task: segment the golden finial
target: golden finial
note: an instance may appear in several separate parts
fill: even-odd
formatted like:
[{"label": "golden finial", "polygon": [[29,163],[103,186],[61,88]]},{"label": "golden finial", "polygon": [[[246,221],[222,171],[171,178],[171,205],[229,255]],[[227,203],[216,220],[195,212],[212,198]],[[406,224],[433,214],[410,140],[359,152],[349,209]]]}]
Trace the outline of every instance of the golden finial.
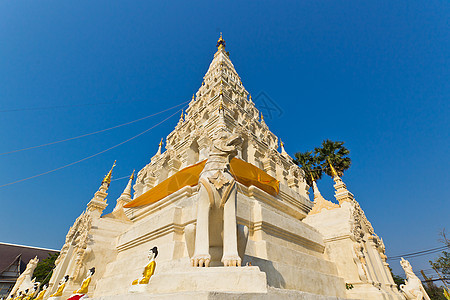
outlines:
[{"label": "golden finial", "polygon": [[192,100],[195,100],[195,94],[192,95]]},{"label": "golden finial", "polygon": [[264,121],[263,113],[261,111],[261,121]]},{"label": "golden finial", "polygon": [[[180,119],[182,120],[184,116],[184,113],[182,109],[181,112]],[[162,139],[160,143],[161,145],[162,141]]]},{"label": "golden finial", "polygon": [[280,140],[280,145],[283,149],[284,146],[284,143]]},{"label": "golden finial", "polygon": [[223,38],[222,37],[222,31],[220,34],[220,37],[218,41],[217,40],[217,44],[216,46],[218,49],[219,50],[225,49],[226,44]]},{"label": "golden finial", "polygon": [[135,171],[134,169],[130,177],[130,180],[133,180],[134,179],[134,175]]},{"label": "golden finial", "polygon": [[314,175],[313,174],[311,170],[310,175],[313,182],[315,181]]},{"label": "golden finial", "polygon": [[115,160],[110,170],[106,176],[105,175],[103,182],[102,180],[102,184],[105,183],[107,183],[108,187],[109,187],[111,181],[113,168],[114,168],[116,164],[116,160]]},{"label": "golden finial", "polygon": [[338,173],[337,172],[333,166],[329,158],[327,158],[327,160],[329,164],[331,171],[331,172],[333,176],[333,178],[338,177]]},{"label": "golden finial", "polygon": [[220,102],[219,109],[219,111],[223,111],[223,104],[224,103]]},{"label": "golden finial", "polygon": [[249,101],[252,101],[252,97],[250,93],[249,96]]},{"label": "golden finial", "polygon": [[[159,144],[160,149],[161,148],[163,144],[163,138],[161,138],[161,140]],[[183,115],[183,112],[182,113]]]}]

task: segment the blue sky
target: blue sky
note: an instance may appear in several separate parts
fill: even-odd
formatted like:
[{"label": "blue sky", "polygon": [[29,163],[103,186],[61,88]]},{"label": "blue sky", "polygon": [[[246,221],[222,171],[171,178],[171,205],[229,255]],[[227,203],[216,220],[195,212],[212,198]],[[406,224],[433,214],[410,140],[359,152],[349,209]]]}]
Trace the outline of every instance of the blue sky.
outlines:
[{"label": "blue sky", "polygon": [[[343,178],[360,203],[378,234],[384,239],[389,256],[439,247],[438,234],[443,227],[449,228],[449,157],[450,33],[449,28],[450,6],[447,1],[285,1],[220,2],[92,1],[1,1],[0,6],[0,153],[72,137],[133,120],[187,101],[198,88],[214,53],[219,31],[223,32],[231,58],[247,90],[254,96],[264,91],[282,112],[265,119],[271,130],[283,140],[288,154],[313,149],[325,139],[345,141],[351,152],[352,166]],[[166,136],[177,123],[177,116],[136,139],[96,157],[48,175],[1,188],[0,241],[60,249],[70,225],[83,210],[113,162],[118,159],[114,175],[117,179],[142,168],[156,151],[160,138]],[[81,139],[28,151],[0,156],[0,185],[54,169],[106,149],[139,133],[169,116],[169,112],[130,125]],[[112,182],[109,195],[110,211],[126,183],[126,179]],[[333,200],[332,180],[326,177],[317,184],[327,199]],[[433,255],[410,259],[415,269],[429,269],[427,262]],[[390,261],[395,273],[403,275],[397,261]]]}]

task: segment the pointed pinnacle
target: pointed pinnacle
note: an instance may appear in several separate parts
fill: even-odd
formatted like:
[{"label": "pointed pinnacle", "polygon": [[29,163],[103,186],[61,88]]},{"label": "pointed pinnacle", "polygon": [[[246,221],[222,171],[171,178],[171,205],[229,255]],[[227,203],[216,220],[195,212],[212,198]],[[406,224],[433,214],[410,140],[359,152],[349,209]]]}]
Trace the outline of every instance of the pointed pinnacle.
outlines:
[{"label": "pointed pinnacle", "polygon": [[114,168],[116,164],[116,160],[115,160],[110,170],[106,176],[105,175],[103,182],[102,180],[102,184],[105,183],[107,183],[108,187],[109,187],[111,180],[113,168]]}]

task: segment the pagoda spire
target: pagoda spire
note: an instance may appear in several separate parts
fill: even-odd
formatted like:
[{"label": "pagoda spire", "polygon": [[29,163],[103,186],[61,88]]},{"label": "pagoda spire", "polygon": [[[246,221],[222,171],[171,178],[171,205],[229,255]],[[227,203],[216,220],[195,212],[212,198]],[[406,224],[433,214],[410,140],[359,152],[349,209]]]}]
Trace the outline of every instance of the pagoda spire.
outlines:
[{"label": "pagoda spire", "polygon": [[222,36],[222,31],[220,34],[220,38],[218,39],[216,47],[218,48],[218,51],[225,50],[226,44],[226,43]]},{"label": "pagoda spire", "polygon": [[[156,154],[157,155],[161,155],[162,148],[163,142],[163,138],[161,138],[161,140],[159,144],[158,150]],[[183,117],[183,112],[182,115]]]},{"label": "pagoda spire", "polygon": [[281,153],[282,155],[287,156],[288,155],[286,151],[285,152],[284,144],[280,139]]},{"label": "pagoda spire", "polygon": [[116,165],[116,160],[115,160],[110,170],[104,178],[103,183],[101,184],[106,183],[108,187],[109,187],[111,180],[112,176],[112,172],[114,168]]},{"label": "pagoda spire", "polygon": [[354,199],[354,195],[347,189],[346,185],[342,180],[338,174],[338,173],[329,159],[327,157],[327,160],[331,170],[331,174],[333,175],[333,179],[335,183],[334,187],[335,189],[335,197],[337,201],[341,204],[344,202],[352,202]]},{"label": "pagoda spire", "polygon": [[112,176],[112,172],[116,164],[115,160],[110,170],[104,178],[98,190],[94,195],[94,196],[87,205],[87,211],[91,213],[93,216],[100,217],[103,211],[107,206],[107,200],[106,198],[108,194],[107,191],[110,185]]},{"label": "pagoda spire", "polygon": [[131,193],[132,181],[133,183],[134,178],[134,174],[135,170],[133,170],[133,171],[124,190],[121,195],[117,200],[116,206],[113,211],[116,211],[123,207],[126,204],[132,200]]},{"label": "pagoda spire", "polygon": [[340,205],[344,202],[352,202],[354,199],[354,195],[347,189],[346,185],[338,175],[336,173],[336,175],[333,179],[335,182],[334,189],[335,187],[335,197],[337,201],[338,201]]}]

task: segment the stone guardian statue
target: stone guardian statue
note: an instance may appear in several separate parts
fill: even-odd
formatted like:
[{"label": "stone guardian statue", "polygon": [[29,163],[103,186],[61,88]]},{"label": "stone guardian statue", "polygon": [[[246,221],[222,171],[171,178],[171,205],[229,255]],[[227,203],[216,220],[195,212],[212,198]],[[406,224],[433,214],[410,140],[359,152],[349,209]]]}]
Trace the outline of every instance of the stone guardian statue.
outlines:
[{"label": "stone guardian statue", "polygon": [[199,185],[197,217],[195,240],[195,250],[191,260],[193,267],[209,267],[211,256],[209,251],[211,246],[223,246],[223,253],[221,261],[225,266],[241,266],[241,259],[238,254],[237,235],[236,210],[236,182],[230,171],[230,162],[233,157],[237,155],[236,146],[242,144],[242,138],[237,134],[230,134],[225,128],[220,128],[215,135],[206,164],[199,178]]},{"label": "stone guardian statue", "polygon": [[405,284],[400,285],[400,289],[407,300],[420,300],[424,299],[426,300],[430,300],[430,299],[425,290],[422,284],[420,279],[414,274],[411,264],[406,260],[402,256],[400,263],[405,272],[406,277]]},{"label": "stone guardian statue", "polygon": [[21,291],[23,292],[28,289],[30,289],[35,285],[32,281],[32,276],[37,265],[39,261],[39,260],[37,256],[29,261],[25,270],[18,278],[9,295],[12,299],[12,296]]}]

